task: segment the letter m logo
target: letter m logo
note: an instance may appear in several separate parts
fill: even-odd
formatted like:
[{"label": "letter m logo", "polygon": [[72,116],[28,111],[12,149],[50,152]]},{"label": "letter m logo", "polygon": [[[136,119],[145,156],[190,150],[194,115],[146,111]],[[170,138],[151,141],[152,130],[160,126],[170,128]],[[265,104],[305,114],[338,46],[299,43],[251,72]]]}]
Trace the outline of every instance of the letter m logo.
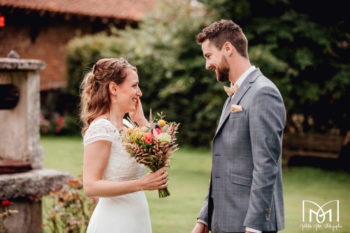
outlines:
[{"label": "letter m logo", "polygon": [[[339,200],[333,200],[326,203],[322,205],[320,205],[315,202],[308,200],[303,200],[302,203],[302,221],[312,223],[315,219],[318,224],[327,222],[331,223],[335,220],[339,223]],[[335,218],[334,220],[333,218],[335,214]]]}]

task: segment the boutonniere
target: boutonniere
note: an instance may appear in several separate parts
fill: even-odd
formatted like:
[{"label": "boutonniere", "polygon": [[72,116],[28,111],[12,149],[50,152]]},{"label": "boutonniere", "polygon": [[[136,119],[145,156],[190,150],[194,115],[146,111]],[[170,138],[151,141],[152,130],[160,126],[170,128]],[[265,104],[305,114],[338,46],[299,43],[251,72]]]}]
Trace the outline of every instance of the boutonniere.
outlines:
[{"label": "boutonniere", "polygon": [[235,104],[231,105],[231,111],[232,113],[237,112],[243,111],[243,110],[242,106],[238,105],[233,105]]}]

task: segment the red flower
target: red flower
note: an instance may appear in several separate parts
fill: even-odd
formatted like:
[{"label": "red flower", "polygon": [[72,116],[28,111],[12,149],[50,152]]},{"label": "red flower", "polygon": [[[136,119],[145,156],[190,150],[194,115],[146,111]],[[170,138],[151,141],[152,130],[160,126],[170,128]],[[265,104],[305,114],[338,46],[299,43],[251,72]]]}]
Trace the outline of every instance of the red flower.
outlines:
[{"label": "red flower", "polygon": [[11,205],[11,202],[7,200],[3,200],[1,204],[2,207],[9,206]]},{"label": "red flower", "polygon": [[146,134],[144,135],[145,139],[145,142],[148,144],[152,144],[153,139],[152,138],[152,134]]},{"label": "red flower", "polygon": [[57,125],[62,126],[64,126],[65,122],[65,121],[64,117],[59,117],[59,119],[58,117],[56,121]]}]

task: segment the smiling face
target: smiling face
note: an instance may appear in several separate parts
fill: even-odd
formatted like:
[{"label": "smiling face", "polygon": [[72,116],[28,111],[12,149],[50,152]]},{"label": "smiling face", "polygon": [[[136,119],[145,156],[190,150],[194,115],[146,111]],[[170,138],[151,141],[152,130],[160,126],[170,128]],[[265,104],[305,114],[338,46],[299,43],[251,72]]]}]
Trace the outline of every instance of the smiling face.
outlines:
[{"label": "smiling face", "polygon": [[216,72],[217,80],[220,82],[225,82],[229,80],[229,76],[230,68],[226,58],[225,57],[222,50],[217,49],[211,42],[210,44],[209,38],[202,43],[202,48],[203,54],[206,60],[206,69],[215,71]]},{"label": "smiling face", "polygon": [[122,112],[126,113],[132,111],[136,110],[136,104],[138,103],[139,99],[142,95],[142,93],[138,85],[139,83],[139,79],[136,71],[132,69],[127,69],[126,73],[127,75],[126,80],[125,78],[124,82],[119,85],[117,85],[117,92],[116,97],[114,102]]}]

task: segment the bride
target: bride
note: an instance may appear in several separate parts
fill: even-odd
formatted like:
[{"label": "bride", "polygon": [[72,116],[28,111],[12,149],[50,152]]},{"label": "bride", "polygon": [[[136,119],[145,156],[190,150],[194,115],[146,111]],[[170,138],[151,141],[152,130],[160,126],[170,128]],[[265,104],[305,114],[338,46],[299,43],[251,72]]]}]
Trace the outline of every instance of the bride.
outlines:
[{"label": "bride", "polygon": [[165,168],[143,175],[145,167],[137,163],[125,150],[120,140],[119,131],[124,128],[123,121],[124,114],[128,113],[133,121],[137,122],[141,126],[147,125],[140,100],[142,93],[138,85],[138,77],[136,68],[123,59],[100,59],[85,77],[82,83],[81,106],[81,118],[84,125],[83,131],[84,141],[84,153],[83,180],[84,190],[87,196],[99,197],[98,203],[93,213],[88,226],[87,233],[152,233],[148,206],[144,190],[155,190],[167,187],[168,175]]}]

